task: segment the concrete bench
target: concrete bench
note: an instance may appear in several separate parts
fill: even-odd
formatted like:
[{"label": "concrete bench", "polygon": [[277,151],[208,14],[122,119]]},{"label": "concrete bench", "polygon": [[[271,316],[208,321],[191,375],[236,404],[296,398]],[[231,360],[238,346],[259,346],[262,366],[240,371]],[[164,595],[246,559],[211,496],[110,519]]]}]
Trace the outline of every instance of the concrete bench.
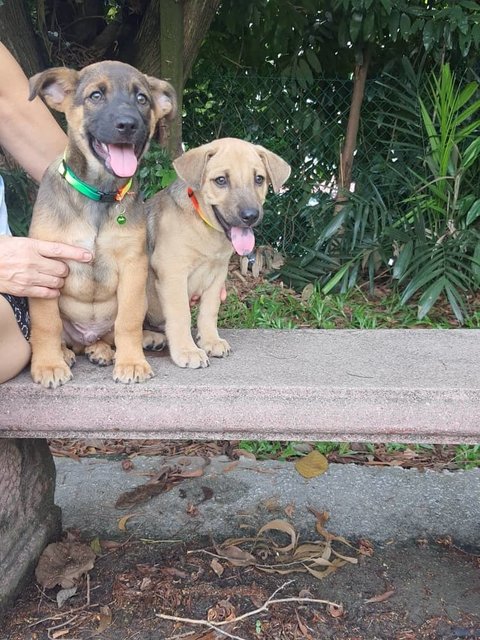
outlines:
[{"label": "concrete bench", "polygon": [[112,382],[111,368],[98,368],[79,357],[72,382],[56,390],[47,390],[33,384],[27,371],[0,388],[0,494],[0,568],[4,577],[0,589],[0,612],[10,601],[48,540],[60,532],[60,517],[52,499],[55,481],[53,463],[45,437],[93,438],[228,439],[314,440],[438,443],[480,443],[480,330],[423,330],[324,330],[239,330],[222,332],[234,348],[233,354],[224,360],[213,360],[209,369],[185,370],[175,367],[166,354],[150,355],[157,377],[143,384],[126,386]]}]

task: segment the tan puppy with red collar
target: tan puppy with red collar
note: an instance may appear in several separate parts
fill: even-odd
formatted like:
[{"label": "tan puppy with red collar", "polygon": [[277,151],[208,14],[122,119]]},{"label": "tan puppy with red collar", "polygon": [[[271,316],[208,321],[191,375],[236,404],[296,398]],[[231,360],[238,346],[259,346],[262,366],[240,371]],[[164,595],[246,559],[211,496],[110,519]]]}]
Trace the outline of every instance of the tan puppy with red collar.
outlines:
[{"label": "tan puppy with red collar", "polygon": [[[248,255],[254,248],[254,227],[262,221],[263,205],[270,184],[277,193],[290,174],[290,166],[279,156],[261,146],[233,138],[224,138],[188,151],[173,162],[179,179],[146,202],[150,266],[147,290],[148,296],[147,323],[154,328],[164,330],[172,359],[178,366],[196,368],[209,366],[209,356],[222,357],[229,355],[230,345],[218,335],[217,322],[221,291],[227,275],[229,259],[235,250],[240,255]],[[191,318],[189,302],[192,296],[200,296],[197,343],[193,339],[191,331]],[[144,348],[161,349],[166,344],[163,333],[144,331]]]}]

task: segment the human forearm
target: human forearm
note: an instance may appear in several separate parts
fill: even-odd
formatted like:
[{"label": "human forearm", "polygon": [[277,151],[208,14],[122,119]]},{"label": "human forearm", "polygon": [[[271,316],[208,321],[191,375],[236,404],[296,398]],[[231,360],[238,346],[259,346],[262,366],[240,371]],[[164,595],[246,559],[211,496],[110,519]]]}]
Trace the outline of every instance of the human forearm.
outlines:
[{"label": "human forearm", "polygon": [[66,136],[46,106],[38,98],[31,102],[28,101],[29,90],[28,81],[20,67],[4,45],[0,44],[0,68],[2,68],[2,82],[0,88],[0,145],[10,153],[15,159],[35,180],[39,181],[48,165],[59,155],[63,152],[66,145]]}]

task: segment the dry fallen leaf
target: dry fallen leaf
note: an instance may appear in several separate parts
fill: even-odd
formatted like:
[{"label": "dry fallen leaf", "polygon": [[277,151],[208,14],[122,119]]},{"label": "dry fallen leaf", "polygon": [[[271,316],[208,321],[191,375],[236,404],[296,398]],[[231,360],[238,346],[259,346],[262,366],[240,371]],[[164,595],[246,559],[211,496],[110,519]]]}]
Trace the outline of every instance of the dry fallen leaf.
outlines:
[{"label": "dry fallen leaf", "polygon": [[52,588],[59,585],[65,589],[70,589],[76,585],[80,577],[92,569],[95,562],[95,554],[91,548],[86,544],[78,543],[61,542],[48,545],[40,556],[35,572],[36,579],[41,586],[45,588]]},{"label": "dry fallen leaf", "polygon": [[257,534],[258,538],[266,531],[271,530],[275,530],[283,532],[290,536],[290,544],[283,547],[278,547],[276,544],[277,551],[280,552],[285,553],[292,550],[296,546],[297,542],[297,534],[293,526],[285,520],[277,519],[272,521],[261,527]]},{"label": "dry fallen leaf", "polygon": [[197,468],[191,469],[187,468],[190,461],[187,457],[177,460],[177,464],[170,466],[165,466],[155,472],[147,483],[138,486],[121,494],[115,502],[115,508],[121,509],[130,508],[148,501],[153,497],[165,492],[169,491],[176,485],[182,481],[189,478],[195,478],[204,475],[205,469],[210,463],[209,458],[202,458],[202,464]]},{"label": "dry fallen leaf", "polygon": [[331,603],[327,605],[327,611],[331,617],[338,618],[343,616],[344,614],[344,609],[342,604],[338,605],[336,605],[332,603]]},{"label": "dry fallen leaf", "polygon": [[256,457],[254,453],[243,449],[237,448],[236,448],[231,451],[231,455],[238,458],[241,457],[247,458],[252,460],[256,460]]},{"label": "dry fallen leaf", "polygon": [[102,550],[104,549],[108,551],[116,550],[117,549],[121,547],[124,543],[119,541],[109,540],[101,540],[100,542]]},{"label": "dry fallen leaf", "polygon": [[[322,579],[346,564],[358,564],[358,558],[341,553],[337,550],[338,546],[343,544],[354,550],[352,545],[342,537],[331,534],[325,530],[322,524],[328,519],[328,514],[324,512],[315,512],[317,517],[317,530],[319,526],[325,540],[320,540],[298,544],[298,535],[294,527],[287,520],[278,519],[270,521],[258,530],[256,537],[231,538],[215,547],[219,558],[229,562],[232,566],[252,566],[265,573],[276,573],[282,575],[301,572],[307,572],[318,579]],[[282,547],[274,536],[264,534],[272,532],[287,534],[290,539],[290,543]],[[243,549],[241,545],[248,545],[251,552]]]},{"label": "dry fallen leaf", "polygon": [[328,461],[326,457],[317,450],[313,450],[302,458],[298,459],[295,463],[295,467],[299,474],[306,478],[312,478],[320,475],[326,472],[328,468]]},{"label": "dry fallen leaf", "polygon": [[313,640],[313,638],[310,632],[310,630],[307,626],[305,622],[301,619],[299,614],[297,610],[296,612],[297,621],[298,625],[298,629],[302,635],[302,637],[306,640]]},{"label": "dry fallen leaf", "polygon": [[112,613],[111,609],[107,606],[102,606],[99,610],[98,619],[99,617],[99,622],[98,626],[93,633],[96,635],[103,633],[112,622]]},{"label": "dry fallen leaf", "polygon": [[122,469],[127,472],[131,471],[134,467],[134,465],[131,459],[124,459],[121,464]]},{"label": "dry fallen leaf", "polygon": [[234,566],[248,566],[256,563],[256,559],[252,554],[248,552],[243,550],[237,546],[233,545],[226,546],[221,546],[216,548],[218,555],[227,560]]},{"label": "dry fallen leaf", "polygon": [[90,545],[91,548],[98,557],[102,554],[102,549],[99,537],[97,536],[91,540]]},{"label": "dry fallen leaf", "polygon": [[197,506],[192,503],[188,503],[186,510],[185,509],[186,514],[192,517],[196,517],[199,515],[199,511]]},{"label": "dry fallen leaf", "polygon": [[126,531],[126,525],[128,520],[136,515],[138,515],[134,513],[132,513],[124,516],[118,520],[118,529],[122,531]]},{"label": "dry fallen leaf", "polygon": [[65,602],[76,594],[77,590],[77,586],[67,589],[61,589],[57,592],[56,597],[58,608],[61,608]]},{"label": "dry fallen leaf", "polygon": [[149,577],[147,576],[142,579],[142,580],[139,587],[140,591],[144,591],[149,590],[152,584],[152,579]]},{"label": "dry fallen leaf", "polygon": [[210,622],[221,622],[233,620],[236,616],[236,612],[234,607],[230,601],[226,600],[223,600],[218,602],[215,606],[210,608],[207,613],[207,620]]},{"label": "dry fallen leaf", "polygon": [[239,466],[239,461],[237,460],[232,462],[231,462],[223,467],[222,470],[223,473],[227,473],[232,471]]},{"label": "dry fallen leaf", "polygon": [[387,591],[383,593],[365,600],[364,602],[367,603],[376,603],[383,602],[390,598],[395,593],[394,589]]},{"label": "dry fallen leaf", "polygon": [[210,566],[219,578],[224,572],[224,568],[222,564],[215,558],[213,558],[210,564]]}]

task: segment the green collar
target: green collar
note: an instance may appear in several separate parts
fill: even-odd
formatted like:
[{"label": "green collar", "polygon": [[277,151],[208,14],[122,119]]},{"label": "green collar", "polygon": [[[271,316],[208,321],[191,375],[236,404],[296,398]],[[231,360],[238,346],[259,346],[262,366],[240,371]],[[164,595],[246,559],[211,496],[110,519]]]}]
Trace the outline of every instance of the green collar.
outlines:
[{"label": "green collar", "polygon": [[63,159],[57,169],[66,182],[79,192],[92,200],[107,203],[120,202],[129,191],[133,182],[132,178],[122,187],[115,192],[103,192],[91,186],[79,179],[67,165]]}]

